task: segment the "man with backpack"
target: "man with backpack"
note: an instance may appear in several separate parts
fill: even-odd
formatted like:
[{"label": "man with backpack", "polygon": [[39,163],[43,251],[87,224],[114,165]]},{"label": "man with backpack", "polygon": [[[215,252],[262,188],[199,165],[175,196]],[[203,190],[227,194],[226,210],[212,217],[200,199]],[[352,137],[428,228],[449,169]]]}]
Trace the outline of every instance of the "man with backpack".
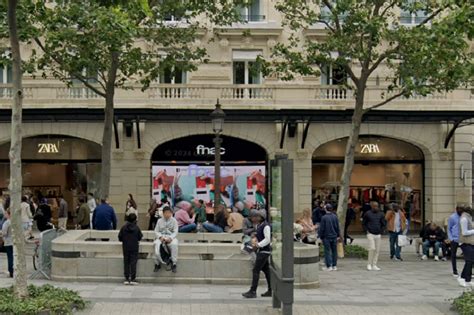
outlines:
[{"label": "man with backpack", "polygon": [[156,260],[154,272],[158,272],[161,268],[161,264],[167,265],[171,265],[171,271],[176,274],[177,270],[178,243],[177,237],[178,231],[178,221],[173,217],[173,213],[170,207],[166,206],[163,209],[163,217],[159,219],[154,230],[157,239],[154,241]]}]

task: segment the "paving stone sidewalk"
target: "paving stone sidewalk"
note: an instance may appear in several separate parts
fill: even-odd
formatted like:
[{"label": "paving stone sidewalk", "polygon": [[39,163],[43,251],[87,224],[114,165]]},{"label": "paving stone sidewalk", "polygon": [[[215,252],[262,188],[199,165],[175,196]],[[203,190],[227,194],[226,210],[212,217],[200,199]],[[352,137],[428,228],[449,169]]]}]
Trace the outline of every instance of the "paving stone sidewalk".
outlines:
[{"label": "paving stone sidewalk", "polygon": [[[383,270],[379,272],[367,272],[365,260],[343,259],[338,262],[338,272],[320,272],[320,288],[295,290],[294,314],[384,314],[454,314],[449,310],[450,304],[448,300],[460,295],[463,291],[452,276],[450,262],[421,261],[416,255],[413,247],[405,248],[403,252],[404,262],[389,261],[388,243],[385,238],[379,266]],[[92,302],[89,308],[81,314],[219,314],[276,314],[271,308],[271,299],[259,298],[253,300],[242,299],[241,293],[248,290],[247,286],[164,284],[142,284],[138,286],[127,286],[117,283],[85,283],[54,282],[34,279],[31,283],[42,284],[47,283],[76,290],[86,299]],[[13,282],[4,276],[0,278],[0,286],[9,286]],[[5,257],[0,254],[0,270],[5,269]],[[356,243],[365,246],[365,238],[357,238]],[[463,261],[459,260],[457,268],[462,268]]]}]

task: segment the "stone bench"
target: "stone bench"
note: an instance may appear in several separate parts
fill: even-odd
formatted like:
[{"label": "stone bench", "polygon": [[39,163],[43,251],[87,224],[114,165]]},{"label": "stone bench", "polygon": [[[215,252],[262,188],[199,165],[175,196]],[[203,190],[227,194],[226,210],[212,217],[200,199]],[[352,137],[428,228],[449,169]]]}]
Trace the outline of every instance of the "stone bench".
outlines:
[{"label": "stone bench", "polygon": [[[140,282],[173,283],[204,283],[227,284],[248,284],[251,280],[251,264],[249,255],[241,253],[240,249],[242,234],[214,233],[179,233],[178,273],[174,274],[163,269],[154,274],[154,231],[143,231],[144,239],[140,244],[137,277]],[[107,231],[81,230],[79,231],[70,231],[52,242],[52,262],[51,275],[53,280],[64,281],[104,281],[115,282],[123,280],[123,269],[122,246],[118,239],[118,231]],[[318,270],[319,256],[319,248],[315,246],[295,243],[295,286],[308,288],[319,286]]]}]

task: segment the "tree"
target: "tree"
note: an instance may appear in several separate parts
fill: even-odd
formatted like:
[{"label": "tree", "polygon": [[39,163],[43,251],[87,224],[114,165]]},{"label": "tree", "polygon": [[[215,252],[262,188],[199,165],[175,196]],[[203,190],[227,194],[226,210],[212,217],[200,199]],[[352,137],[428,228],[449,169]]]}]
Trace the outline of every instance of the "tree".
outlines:
[{"label": "tree", "polygon": [[[350,181],[354,163],[354,157],[363,117],[368,111],[378,108],[400,97],[408,97],[414,94],[426,95],[433,92],[450,91],[472,80],[473,74],[472,56],[468,42],[473,37],[473,8],[469,1],[459,1],[443,0],[436,1],[426,0],[415,1],[411,0],[388,1],[376,0],[291,0],[285,1],[279,0],[276,7],[284,17],[284,25],[290,32],[288,43],[279,43],[273,48],[271,60],[261,60],[265,74],[275,74],[286,80],[291,80],[297,75],[319,75],[327,64],[343,70],[348,78],[342,88],[353,91],[354,101],[351,125],[346,148],[337,210],[343,232]],[[383,76],[388,83],[379,103],[369,105],[366,101],[366,92],[368,79],[377,76]],[[304,31],[317,24],[323,27],[324,39],[318,40],[304,35]],[[398,13],[401,9],[414,19],[417,25],[405,25],[399,22]],[[382,70],[385,66],[388,71],[386,75]]]},{"label": "tree", "polygon": [[[17,14],[18,0],[8,0],[7,5],[7,12],[8,30],[10,42],[12,73],[12,93],[13,97],[12,104],[11,131],[11,143],[9,155],[10,161],[10,182],[9,186],[11,202],[10,203],[10,210],[12,214],[12,228],[14,243],[14,259],[15,263],[14,267],[15,273],[14,292],[17,298],[23,298],[28,296],[25,251],[25,240],[21,220],[21,207],[20,207],[22,191],[22,162],[21,158],[22,142],[22,108],[23,98],[22,75],[22,63],[20,51],[20,38],[17,23]],[[6,24],[0,23],[4,26]]]},{"label": "tree", "polygon": [[166,71],[176,72],[177,67],[182,71],[191,71],[196,69],[198,63],[207,61],[205,49],[194,43],[200,30],[207,29],[213,24],[224,25],[238,20],[238,14],[234,6],[245,0],[231,2],[221,1],[129,0],[58,0],[53,7],[45,0],[35,2],[32,12],[32,20],[36,21],[37,35],[34,40],[41,52],[35,56],[35,63],[44,76],[51,75],[72,87],[74,81],[79,81],[94,93],[105,99],[105,114],[102,147],[101,183],[99,197],[105,199],[109,194],[111,164],[110,166],[114,116],[114,97],[116,88],[130,88],[130,82],[137,81],[146,89],[157,78]]}]

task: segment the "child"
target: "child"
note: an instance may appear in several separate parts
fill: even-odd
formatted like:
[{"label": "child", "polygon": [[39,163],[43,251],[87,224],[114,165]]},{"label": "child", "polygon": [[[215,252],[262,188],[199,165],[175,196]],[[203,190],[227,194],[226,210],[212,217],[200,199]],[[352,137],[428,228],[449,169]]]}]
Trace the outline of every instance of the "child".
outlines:
[{"label": "child", "polygon": [[138,257],[139,249],[139,243],[143,236],[141,231],[136,222],[137,218],[136,214],[132,213],[126,217],[127,221],[121,229],[119,233],[119,239],[122,243],[124,260],[124,267],[125,285],[137,285],[136,278],[136,273]]},{"label": "child", "polygon": [[6,221],[4,221],[2,228],[2,233],[4,244],[4,248],[7,255],[8,267],[9,274],[12,279],[13,277],[13,244],[12,233],[11,222],[10,217],[11,219],[10,211],[8,208],[5,212],[5,217]]}]

